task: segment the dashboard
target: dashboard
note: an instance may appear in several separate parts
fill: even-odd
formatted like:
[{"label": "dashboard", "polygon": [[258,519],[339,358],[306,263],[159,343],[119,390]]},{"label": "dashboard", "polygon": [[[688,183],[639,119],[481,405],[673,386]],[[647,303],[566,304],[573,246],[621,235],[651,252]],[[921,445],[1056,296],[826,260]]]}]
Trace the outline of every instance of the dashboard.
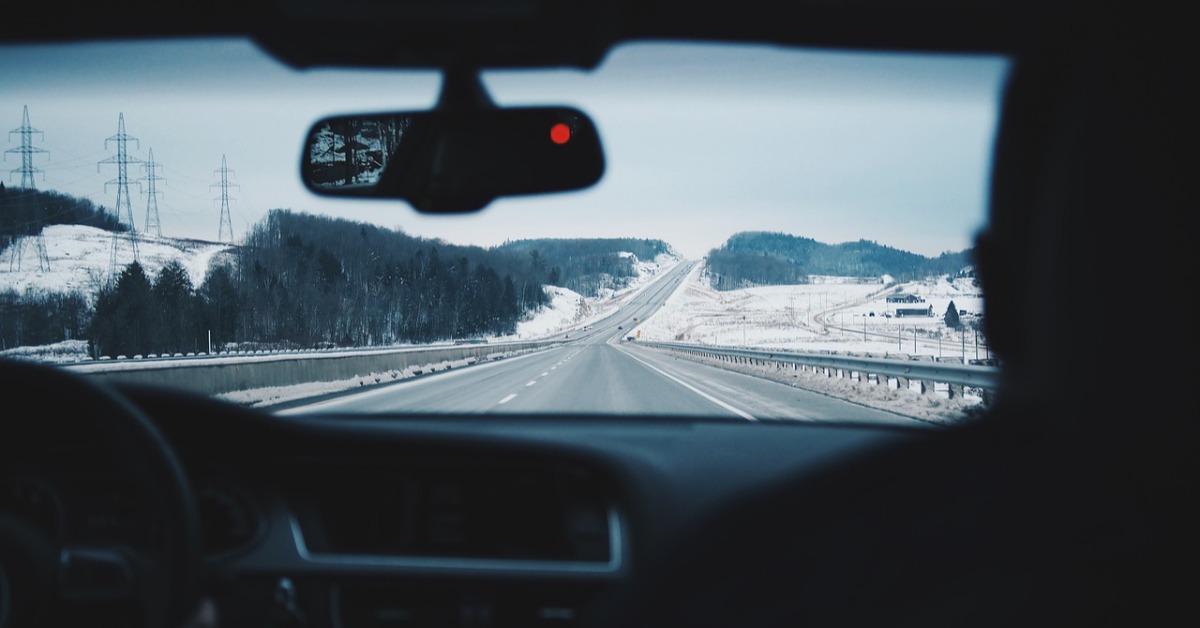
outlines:
[{"label": "dashboard", "polygon": [[[204,542],[204,590],[217,604],[222,626],[297,624],[343,626],[566,626],[586,623],[590,610],[629,585],[638,569],[681,533],[716,510],[778,483],[915,435],[916,430],[698,420],[594,417],[450,416],[275,416],[218,401],[132,386],[123,392],[156,423],[180,458],[193,489]],[[31,521],[64,544],[153,544],[156,522],[136,510],[135,484],[117,474],[112,451],[77,417],[67,429],[46,429],[38,443],[0,465],[0,510]]]}]

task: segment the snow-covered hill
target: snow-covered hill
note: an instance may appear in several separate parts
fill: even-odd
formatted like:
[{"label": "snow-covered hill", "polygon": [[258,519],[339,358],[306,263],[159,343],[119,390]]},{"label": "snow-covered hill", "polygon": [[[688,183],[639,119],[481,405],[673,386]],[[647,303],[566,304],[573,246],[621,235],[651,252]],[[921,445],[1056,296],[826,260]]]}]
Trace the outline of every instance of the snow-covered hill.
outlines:
[{"label": "snow-covered hill", "polygon": [[[80,292],[90,300],[111,276],[114,240],[111,232],[79,225],[46,226],[41,237],[46,256],[40,255],[38,237],[27,237],[0,252],[0,291],[30,292]],[[493,341],[534,339],[551,336],[582,327],[609,314],[631,294],[680,261],[680,256],[673,252],[651,260],[637,260],[634,265],[640,274],[621,290],[605,290],[599,297],[588,298],[562,287],[546,286],[552,302],[519,323],[516,333],[510,336],[492,337]],[[138,258],[149,277],[154,277],[165,264],[176,259],[188,270],[193,286],[200,286],[211,262],[223,253],[232,250],[232,245],[203,241],[139,236],[137,244]],[[70,341],[52,346],[11,348],[0,353],[57,362],[73,362],[85,356],[83,341]],[[122,234],[115,240],[117,273],[135,258],[129,237]]]},{"label": "snow-covered hill", "polygon": [[526,340],[550,336],[581,328],[607,316],[620,307],[627,298],[682,261],[682,257],[675,251],[657,256],[654,260],[639,260],[631,253],[625,252],[620,255],[635,257],[634,267],[639,274],[620,290],[604,289],[598,296],[589,298],[566,288],[555,286],[545,286],[551,297],[551,303],[520,323],[516,332],[513,336],[496,339]]},{"label": "snow-covered hill", "polygon": [[[117,273],[134,260],[133,246],[127,235],[119,234],[115,239],[111,232],[80,225],[54,225],[43,228],[41,239],[44,243],[45,256],[40,255],[38,236],[25,237],[0,253],[0,291],[12,290],[22,294],[29,290],[47,292],[81,292],[90,298],[109,278],[113,269],[114,245]],[[213,258],[230,249],[232,245],[194,240],[159,238],[139,235],[137,241],[138,258],[149,277],[154,277],[164,265],[176,259],[187,269],[194,287],[200,285]]]}]

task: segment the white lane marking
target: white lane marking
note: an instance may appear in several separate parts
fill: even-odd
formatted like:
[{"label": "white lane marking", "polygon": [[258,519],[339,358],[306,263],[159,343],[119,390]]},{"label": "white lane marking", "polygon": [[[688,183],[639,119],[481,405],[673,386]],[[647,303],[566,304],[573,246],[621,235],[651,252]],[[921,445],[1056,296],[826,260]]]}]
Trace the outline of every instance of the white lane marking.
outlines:
[{"label": "white lane marking", "polygon": [[543,372],[540,377],[543,377],[548,376],[549,372]]},{"label": "white lane marking", "polygon": [[534,385],[537,383],[536,380],[531,380],[524,386],[529,387]]},{"label": "white lane marking", "polygon": [[[353,387],[348,384],[345,390],[339,391],[348,394],[336,398],[314,403],[296,406],[288,409],[268,411],[276,415],[298,415],[324,411],[335,411],[341,406],[356,403],[362,400],[380,396],[395,394],[394,386],[419,387],[439,384],[451,379],[474,376],[482,372],[499,368],[505,368],[512,363],[544,355],[540,351],[505,358],[501,360],[482,362],[469,366],[431,373],[427,375],[411,379],[407,378],[396,380],[387,385],[376,386],[361,392],[353,392]],[[546,351],[555,351],[558,349],[550,349]]]},{"label": "white lane marking", "polygon": [[706,399],[735,414],[750,421],[758,421],[755,417],[717,398],[702,391],[682,380],[671,375],[660,369],[633,355],[627,351],[623,351],[623,353],[636,361],[666,377],[685,387]]},{"label": "white lane marking", "polygon": [[516,397],[517,395],[516,393],[512,393],[502,399],[498,402],[498,406],[506,403]]}]

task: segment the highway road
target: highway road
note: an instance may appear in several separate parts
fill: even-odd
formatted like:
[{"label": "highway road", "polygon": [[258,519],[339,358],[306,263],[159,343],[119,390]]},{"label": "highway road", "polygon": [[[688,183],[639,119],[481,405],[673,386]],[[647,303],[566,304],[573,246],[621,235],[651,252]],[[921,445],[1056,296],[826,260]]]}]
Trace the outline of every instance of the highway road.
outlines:
[{"label": "highway road", "polygon": [[900,424],[914,424],[913,419],[759,378],[673,357],[626,340],[636,323],[654,313],[680,284],[692,265],[685,263],[670,271],[629,298],[613,315],[592,325],[589,331],[571,332],[569,342],[549,350],[453,370],[279,411],[283,414],[322,412],[398,413],[423,415],[500,413],[550,415],[620,415],[688,417],[725,417],[739,422],[772,419]]}]

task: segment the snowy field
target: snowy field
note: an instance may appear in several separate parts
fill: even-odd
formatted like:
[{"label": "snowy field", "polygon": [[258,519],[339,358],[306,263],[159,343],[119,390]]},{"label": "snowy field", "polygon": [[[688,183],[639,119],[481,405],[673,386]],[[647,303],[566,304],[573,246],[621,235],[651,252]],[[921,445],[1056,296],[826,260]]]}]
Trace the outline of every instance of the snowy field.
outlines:
[{"label": "snowy field", "polygon": [[[812,277],[809,284],[760,287],[721,292],[712,289],[704,275],[704,264],[698,264],[660,311],[639,326],[640,340],[693,343],[720,346],[787,349],[796,351],[888,355],[920,355],[971,360],[992,358],[983,337],[972,328],[982,311],[982,291],[969,278],[957,279],[941,278],[897,285],[885,278],[866,283],[859,279],[839,277]],[[952,301],[965,326],[963,332],[947,327],[943,318]],[[895,309],[913,307],[932,308],[933,316],[895,316]],[[886,299],[898,291],[924,300],[915,304],[893,304]]]},{"label": "snowy field", "polygon": [[[732,347],[789,349],[802,352],[865,355],[906,359],[915,355],[961,362],[992,357],[982,339],[971,327],[982,310],[982,294],[970,279],[937,279],[897,285],[886,278],[868,284],[854,278],[812,277],[809,284],[750,288],[721,292],[710,288],[703,263],[697,265],[660,310],[634,329],[641,341],[677,342]],[[934,424],[947,424],[969,419],[982,409],[980,391],[967,390],[963,396],[951,397],[944,388],[924,393],[844,378],[832,378],[812,372],[799,372],[772,366],[737,364],[697,359],[722,368],[730,368]],[[948,328],[943,317],[951,301],[967,328],[962,333]],[[894,316],[897,307],[932,308],[934,316]],[[898,291],[924,300],[913,304],[888,303],[887,297]]]},{"label": "snowy field", "polygon": [[[27,290],[58,292],[80,291],[92,295],[109,279],[114,253],[114,239],[111,232],[80,225],[51,225],[42,229],[46,256],[39,255],[38,238],[24,236],[18,244],[9,247],[0,254],[0,290],[12,290],[24,294]],[[225,244],[139,235],[137,245],[138,258],[148,276],[153,277],[170,261],[177,260],[187,269],[194,288],[202,284],[211,259],[231,247]],[[116,240],[116,271],[120,272],[134,260],[133,247],[128,237],[121,233]]]}]

